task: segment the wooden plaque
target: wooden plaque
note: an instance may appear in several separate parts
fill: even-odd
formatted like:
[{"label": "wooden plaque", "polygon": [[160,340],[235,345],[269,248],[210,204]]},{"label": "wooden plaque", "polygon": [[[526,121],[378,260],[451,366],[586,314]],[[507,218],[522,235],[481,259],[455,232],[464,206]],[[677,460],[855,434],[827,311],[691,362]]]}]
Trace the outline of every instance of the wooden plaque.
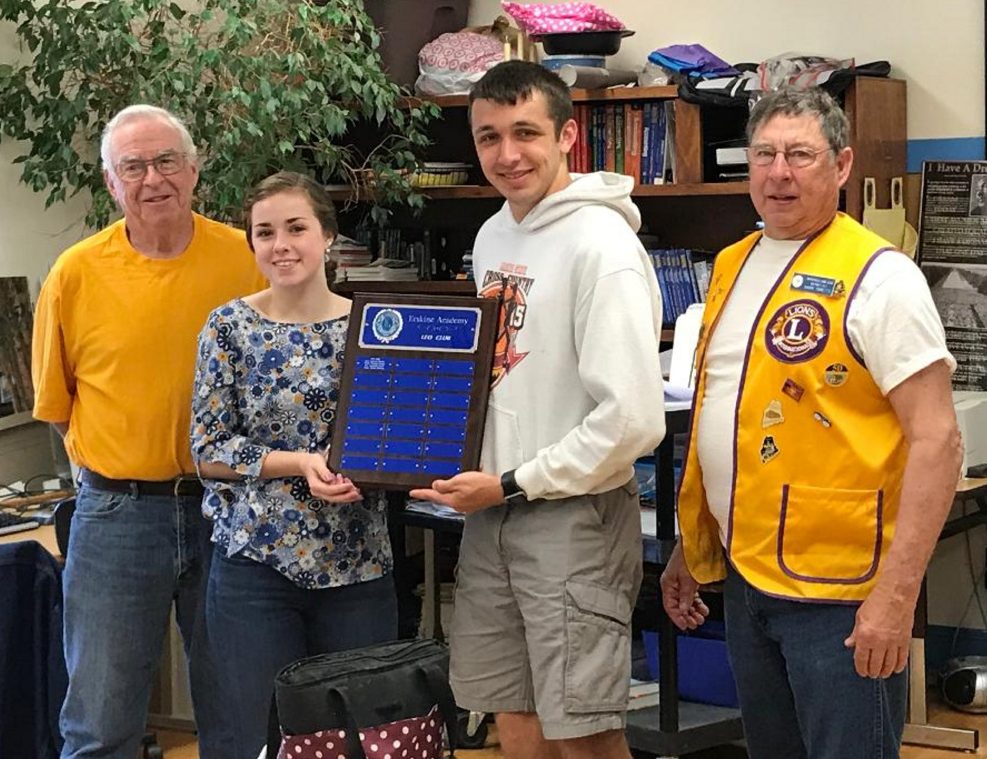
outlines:
[{"label": "wooden plaque", "polygon": [[354,295],[345,352],[342,381],[329,459],[330,468],[360,485],[404,490],[428,485],[435,480],[478,468],[489,391],[498,304],[494,299],[364,293]]}]

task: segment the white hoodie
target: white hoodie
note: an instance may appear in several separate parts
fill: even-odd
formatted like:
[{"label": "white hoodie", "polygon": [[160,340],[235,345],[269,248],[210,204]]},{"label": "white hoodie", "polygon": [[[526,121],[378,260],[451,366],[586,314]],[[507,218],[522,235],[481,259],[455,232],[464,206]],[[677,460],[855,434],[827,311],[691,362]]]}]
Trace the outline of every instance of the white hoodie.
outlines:
[{"label": "white hoodie", "polygon": [[481,460],[483,470],[494,475],[515,468],[517,481],[528,497],[552,499],[603,492],[625,484],[632,476],[634,459],[653,450],[664,435],[663,391],[658,357],[661,323],[660,296],[652,264],[635,234],[640,225],[640,213],[630,199],[631,178],[603,172],[573,177],[571,185],[544,198],[517,224],[507,204],[481,227],[473,251],[478,290],[487,297],[505,297],[506,328],[499,333],[495,359],[495,377],[487,414]]}]

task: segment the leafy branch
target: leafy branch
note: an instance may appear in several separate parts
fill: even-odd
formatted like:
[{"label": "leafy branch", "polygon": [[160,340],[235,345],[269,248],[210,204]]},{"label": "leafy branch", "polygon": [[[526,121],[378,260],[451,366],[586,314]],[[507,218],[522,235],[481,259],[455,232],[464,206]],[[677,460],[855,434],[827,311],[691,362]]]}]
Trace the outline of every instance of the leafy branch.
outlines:
[{"label": "leafy branch", "polygon": [[423,203],[407,181],[428,141],[424,127],[439,113],[435,106],[403,107],[400,89],[386,78],[378,51],[380,36],[358,0],[202,0],[190,11],[169,0],[88,0],[77,4],[59,0],[0,0],[0,20],[14,22],[25,60],[0,63],[0,138],[25,141],[25,150],[14,159],[21,167],[21,179],[33,190],[46,194],[46,206],[82,192],[92,193],[92,204],[86,220],[91,227],[103,226],[115,209],[102,181],[98,152],[100,132],[113,113],[134,102],[148,102],[168,108],[183,118],[197,142],[203,163],[199,189],[200,210],[216,218],[238,220],[244,194],[259,178],[283,168],[314,172],[322,181],[358,186],[361,176],[375,176],[374,198],[381,206]]}]

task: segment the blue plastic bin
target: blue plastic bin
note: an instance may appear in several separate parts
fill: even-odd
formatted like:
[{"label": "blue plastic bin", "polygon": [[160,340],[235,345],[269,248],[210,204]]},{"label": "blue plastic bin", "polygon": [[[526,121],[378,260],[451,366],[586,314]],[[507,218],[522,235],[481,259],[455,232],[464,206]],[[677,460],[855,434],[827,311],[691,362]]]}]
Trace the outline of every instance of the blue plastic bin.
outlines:
[{"label": "blue plastic bin", "polygon": [[[682,700],[720,706],[738,708],[738,702],[735,681],[728,659],[723,624],[708,620],[702,627],[692,633],[679,635],[677,641],[678,675],[678,692]],[[642,634],[648,666],[652,678],[657,680],[659,675],[658,632],[644,630]]]}]

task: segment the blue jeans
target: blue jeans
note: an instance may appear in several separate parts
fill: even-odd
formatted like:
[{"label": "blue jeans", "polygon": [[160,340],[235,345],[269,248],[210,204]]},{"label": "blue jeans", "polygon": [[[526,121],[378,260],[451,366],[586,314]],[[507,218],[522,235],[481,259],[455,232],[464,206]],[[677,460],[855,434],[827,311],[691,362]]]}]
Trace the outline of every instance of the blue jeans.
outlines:
[{"label": "blue jeans", "polygon": [[228,557],[216,550],[209,577],[206,605],[207,622],[220,676],[220,686],[235,734],[233,756],[237,759],[256,759],[266,740],[268,715],[276,675],[284,666],[307,656],[362,647],[395,639],[397,635],[397,603],[392,576],[352,585],[316,590],[300,588],[270,566],[239,556]]},{"label": "blue jeans", "polygon": [[730,566],[724,592],[728,652],[736,680],[748,752],[751,759],[897,759],[904,725],[907,693],[906,671],[883,680],[860,677],[854,669],[853,651],[843,645],[854,626],[857,604],[802,603],[768,596],[753,588]]},{"label": "blue jeans", "polygon": [[145,728],[148,703],[153,681],[160,662],[171,607],[174,603],[188,661],[202,759],[226,758],[230,735],[225,732],[223,712],[215,690],[216,679],[204,640],[204,585],[211,553],[210,524],[202,517],[200,497],[141,496],[98,490],[83,483],[78,493],[64,572],[65,651],[70,683],[59,721],[65,741],[62,759],[134,759]]}]

